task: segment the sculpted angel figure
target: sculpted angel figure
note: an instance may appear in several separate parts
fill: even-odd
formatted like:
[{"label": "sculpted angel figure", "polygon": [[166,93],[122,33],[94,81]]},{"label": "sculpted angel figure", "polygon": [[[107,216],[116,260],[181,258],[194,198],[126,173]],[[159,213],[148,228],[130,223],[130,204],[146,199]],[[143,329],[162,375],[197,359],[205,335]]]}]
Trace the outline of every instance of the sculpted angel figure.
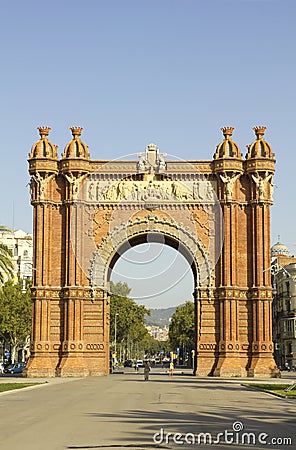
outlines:
[{"label": "sculpted angel figure", "polygon": [[[40,202],[45,200],[45,192],[47,181],[48,181],[50,177],[47,177],[43,178],[38,171],[36,174],[31,176],[31,181],[34,180],[38,187],[38,192]],[[31,195],[33,191],[32,186],[30,181],[31,193]]]},{"label": "sculpted angel figure", "polygon": [[166,165],[165,158],[167,155],[167,153],[162,153],[162,154],[158,156],[158,167],[161,171],[162,170],[166,169]]},{"label": "sculpted angel figure", "polygon": [[220,174],[220,177],[222,181],[224,184],[224,193],[226,197],[226,201],[230,201],[232,200],[232,196],[234,184],[237,179],[239,176],[239,174],[231,176],[225,174],[225,175]]},{"label": "sculpted angel figure", "polygon": [[252,174],[252,177],[255,183],[256,183],[259,200],[260,201],[264,200],[264,198],[266,194],[266,187],[270,179],[270,195],[272,200],[273,190],[273,181],[272,183],[273,174],[271,174],[267,175],[267,172],[266,174],[267,176],[261,176],[257,174],[256,175],[256,176]]},{"label": "sculpted angel figure", "polygon": [[138,168],[139,170],[143,170],[143,171],[147,170],[148,167],[147,162],[145,158],[142,153],[138,153],[138,155],[137,155],[139,159],[138,164]]},{"label": "sculpted angel figure", "polygon": [[71,193],[74,200],[77,199],[79,191],[80,182],[83,177],[84,177],[83,175],[77,178],[71,174],[71,176],[65,174],[65,176],[71,187]]}]

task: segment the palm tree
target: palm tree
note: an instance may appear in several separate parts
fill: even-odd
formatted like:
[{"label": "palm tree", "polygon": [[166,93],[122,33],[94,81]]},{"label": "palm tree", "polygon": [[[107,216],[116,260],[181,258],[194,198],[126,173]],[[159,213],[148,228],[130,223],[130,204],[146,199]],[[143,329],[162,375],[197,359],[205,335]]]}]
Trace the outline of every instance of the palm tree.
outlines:
[{"label": "palm tree", "polygon": [[[14,276],[13,275],[13,271],[14,267],[12,259],[13,255],[12,251],[6,245],[1,242],[0,243],[0,284],[3,284],[5,278]],[[0,231],[11,231],[11,230],[4,226],[0,226]]]}]

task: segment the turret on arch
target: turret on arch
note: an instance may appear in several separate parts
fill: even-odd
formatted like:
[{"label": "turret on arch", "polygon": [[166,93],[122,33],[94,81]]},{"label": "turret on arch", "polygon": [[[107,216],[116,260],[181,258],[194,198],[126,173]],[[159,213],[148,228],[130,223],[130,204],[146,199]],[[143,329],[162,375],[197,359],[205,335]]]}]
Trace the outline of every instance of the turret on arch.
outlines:
[{"label": "turret on arch", "polygon": [[68,143],[60,160],[57,156],[56,147],[48,141],[49,127],[40,127],[41,139],[33,147],[29,157],[29,170],[31,177],[31,201],[34,211],[34,275],[32,292],[33,312],[33,327],[30,359],[26,371],[26,376],[77,376],[107,374],[109,370],[109,285],[110,273],[117,259],[130,247],[146,241],[161,241],[179,250],[190,264],[195,279],[196,374],[220,376],[274,376],[277,372],[272,356],[273,346],[271,338],[271,293],[270,274],[266,270],[270,265],[269,242],[270,219],[269,212],[272,201],[272,181],[275,160],[271,148],[258,133],[265,127],[256,127],[257,140],[249,148],[247,159],[243,159],[237,144],[232,141],[233,127],[223,127],[224,141],[218,145],[213,160],[203,161],[181,161],[160,152],[155,144],[148,144],[145,154],[140,153],[132,160],[91,161],[87,145],[80,140],[82,127],[72,127],[73,140]]}]

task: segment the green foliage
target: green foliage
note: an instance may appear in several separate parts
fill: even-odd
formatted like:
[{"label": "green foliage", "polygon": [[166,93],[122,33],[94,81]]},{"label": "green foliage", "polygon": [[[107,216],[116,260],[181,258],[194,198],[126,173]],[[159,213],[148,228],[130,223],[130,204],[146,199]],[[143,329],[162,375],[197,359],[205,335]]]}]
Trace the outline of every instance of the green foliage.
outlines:
[{"label": "green foliage", "polygon": [[13,268],[14,268],[12,260],[13,255],[11,250],[4,244],[0,242],[0,283],[3,283],[5,278],[9,277],[9,278],[13,276]]},{"label": "green foliage", "polygon": [[195,344],[195,319],[194,302],[188,301],[183,305],[177,307],[175,312],[172,317],[169,328],[169,337],[171,344],[174,349],[178,348],[185,347],[188,351],[194,348]]},{"label": "green foliage", "polygon": [[296,398],[296,388],[294,388],[288,391],[285,390],[288,388],[292,386],[288,384],[280,384],[276,383],[272,384],[252,383],[247,383],[242,385],[247,386],[248,386],[261,390],[276,394],[279,394],[283,396],[292,398]]},{"label": "green foliage", "polygon": [[131,290],[127,284],[128,283],[125,283],[119,282],[115,284],[115,283],[111,281],[110,284],[110,290],[112,294],[121,297],[128,297],[129,294]]},{"label": "green foliage", "polygon": [[115,284],[111,281],[110,286],[112,293],[110,303],[110,339],[111,343],[115,343],[115,321],[116,323],[116,343],[125,347],[125,348],[137,345],[137,348],[142,350],[145,340],[149,335],[145,326],[144,315],[149,314],[149,310],[142,305],[138,305],[131,299],[127,297],[131,290],[126,283],[120,283]]},{"label": "green foliage", "polygon": [[44,383],[0,383],[0,392],[5,392],[11,390],[19,389],[23,388],[30,387],[42,384]]},{"label": "green foliage", "polygon": [[31,303],[30,282],[26,280],[25,288],[25,292],[23,292],[23,280],[19,280],[15,285],[11,279],[4,284],[1,292],[0,293],[0,336],[2,340],[5,339],[13,348],[11,353],[15,352],[16,347],[23,345],[26,343],[30,335],[31,329]]},{"label": "green foliage", "polygon": [[169,352],[171,350],[169,341],[161,341],[157,340],[152,336],[148,333],[147,334],[147,335],[143,340],[141,344],[143,349],[145,352],[145,354],[155,355],[159,353],[161,349],[162,350],[163,350],[165,354]]},{"label": "green foliage", "polygon": [[[249,386],[267,390],[284,390],[292,385],[286,384],[280,384],[276,383],[272,384],[254,383],[249,383],[245,385]],[[292,390],[296,391],[296,385]],[[295,392],[294,393],[295,395]]]}]

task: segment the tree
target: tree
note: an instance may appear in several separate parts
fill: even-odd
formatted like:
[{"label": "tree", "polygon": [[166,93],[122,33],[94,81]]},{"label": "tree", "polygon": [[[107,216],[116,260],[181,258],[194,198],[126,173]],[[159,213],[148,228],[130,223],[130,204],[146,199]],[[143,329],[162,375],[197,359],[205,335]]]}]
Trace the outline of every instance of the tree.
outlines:
[{"label": "tree", "polygon": [[139,305],[133,300],[127,297],[131,290],[126,283],[120,283],[115,284],[111,281],[110,285],[110,289],[112,293],[110,303],[110,341],[115,343],[115,322],[116,324],[116,342],[119,346],[121,356],[123,352],[130,357],[143,349],[141,343],[148,334],[148,332],[145,326],[144,315],[151,313],[143,305]]},{"label": "tree", "polygon": [[115,284],[115,283],[111,281],[110,284],[110,290],[112,294],[121,297],[125,297],[126,299],[131,291],[131,287],[130,289],[127,283],[125,283],[119,282]]},{"label": "tree", "polygon": [[143,346],[141,347],[145,349],[145,354],[148,354],[152,356],[157,355],[162,351],[166,354],[171,350],[170,344],[169,340],[163,341],[156,340],[155,338],[148,333],[148,334],[143,340],[141,344]]},{"label": "tree", "polygon": [[169,328],[169,338],[172,345],[174,349],[180,348],[184,351],[191,352],[195,345],[195,316],[194,305],[191,301],[187,301],[185,304],[177,307],[172,317]]},{"label": "tree", "polygon": [[[13,271],[14,267],[12,259],[13,255],[11,250],[6,245],[1,242],[0,243],[0,284],[2,284],[6,278],[11,278],[13,275]],[[0,226],[0,231],[11,231],[11,230],[4,226]]]},{"label": "tree", "polygon": [[0,294],[0,334],[1,338],[11,345],[11,358],[13,363],[15,361],[17,348],[26,346],[29,341],[31,329],[31,300],[30,281],[26,280],[24,285],[23,280],[19,280],[15,285],[12,280],[8,280],[3,286],[2,291]]}]

